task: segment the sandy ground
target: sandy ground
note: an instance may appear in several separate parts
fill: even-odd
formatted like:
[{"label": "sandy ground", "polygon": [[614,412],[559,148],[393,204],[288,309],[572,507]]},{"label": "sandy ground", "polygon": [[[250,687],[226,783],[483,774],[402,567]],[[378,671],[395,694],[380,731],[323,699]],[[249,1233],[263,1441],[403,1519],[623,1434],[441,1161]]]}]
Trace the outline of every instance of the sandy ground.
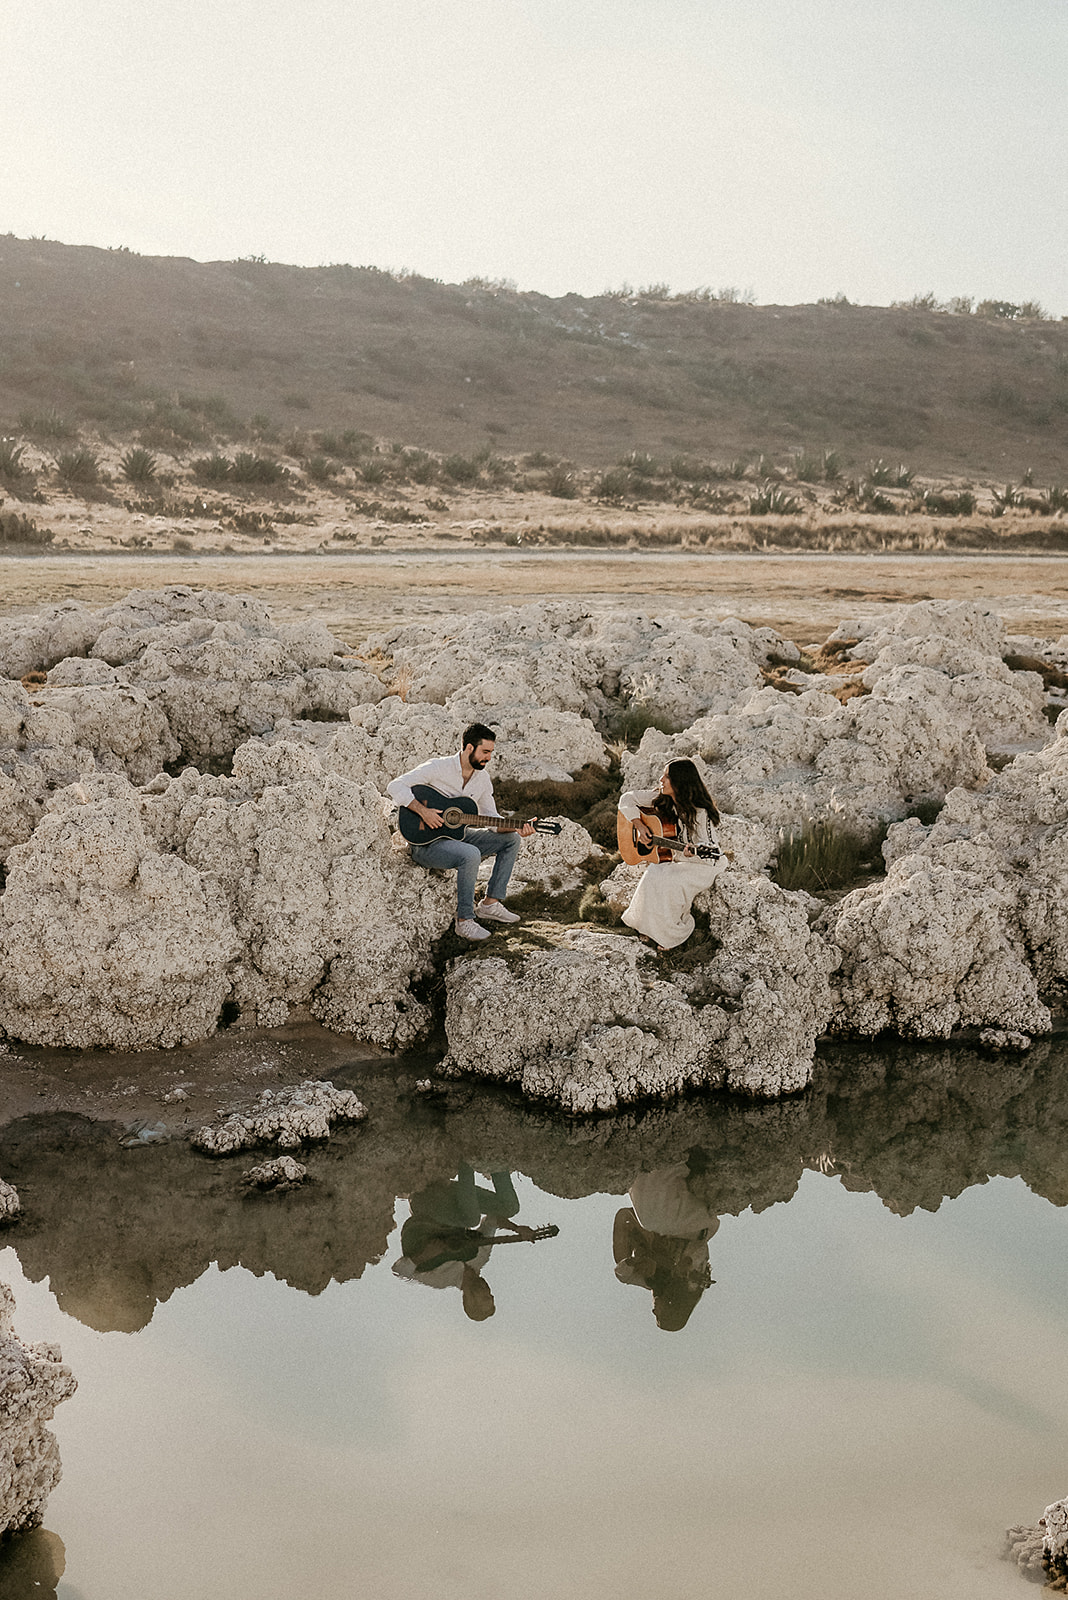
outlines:
[{"label": "sandy ground", "polygon": [[585,605],[738,616],[753,624],[769,624],[798,643],[819,642],[843,620],[864,617],[922,598],[977,600],[1002,614],[1010,631],[1056,638],[1068,632],[1068,560],[1063,555],[963,553],[923,554],[650,551],[457,549],[412,539],[409,544],[355,553],[174,554],[77,552],[0,556],[0,615],[21,614],[70,597],[95,608],[119,599],[131,590],[185,584],[256,596],[283,622],[316,615],[350,644],[359,645],[370,633],[410,620],[455,616],[476,609],[543,599],[580,599]]}]

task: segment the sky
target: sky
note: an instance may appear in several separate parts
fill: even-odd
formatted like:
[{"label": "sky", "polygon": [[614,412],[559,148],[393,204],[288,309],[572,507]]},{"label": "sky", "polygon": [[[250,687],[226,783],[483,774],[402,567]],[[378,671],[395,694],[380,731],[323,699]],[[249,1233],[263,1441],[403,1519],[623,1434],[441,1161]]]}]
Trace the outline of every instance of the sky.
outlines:
[{"label": "sky", "polygon": [[337,262],[410,270],[454,282],[481,275],[556,295],[624,285],[751,290],[759,303],[799,303],[837,294],[871,305],[924,293],[1038,301],[1055,315],[1068,314],[1068,5],[1065,0],[553,0],[72,0],[68,0],[2,0],[0,21],[0,232],[208,260],[254,255],[309,266]]}]

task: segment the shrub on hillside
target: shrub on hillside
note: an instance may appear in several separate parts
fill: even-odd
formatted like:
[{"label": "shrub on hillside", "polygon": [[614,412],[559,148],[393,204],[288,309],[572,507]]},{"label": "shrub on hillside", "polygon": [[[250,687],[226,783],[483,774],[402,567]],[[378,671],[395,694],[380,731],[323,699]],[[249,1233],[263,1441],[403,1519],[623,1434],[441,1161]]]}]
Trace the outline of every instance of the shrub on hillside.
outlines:
[{"label": "shrub on hillside", "polygon": [[22,463],[25,446],[9,438],[0,438],[0,475],[10,480],[14,480],[24,475],[26,469]]},{"label": "shrub on hillside", "polygon": [[145,448],[138,446],[130,449],[122,456],[120,464],[123,475],[128,481],[136,483],[150,483],[156,479],[158,464],[155,456]]},{"label": "shrub on hillside", "polygon": [[81,447],[77,450],[61,453],[58,457],[56,463],[57,474],[64,482],[82,485],[96,484],[99,480],[99,458],[93,450],[87,447]]}]

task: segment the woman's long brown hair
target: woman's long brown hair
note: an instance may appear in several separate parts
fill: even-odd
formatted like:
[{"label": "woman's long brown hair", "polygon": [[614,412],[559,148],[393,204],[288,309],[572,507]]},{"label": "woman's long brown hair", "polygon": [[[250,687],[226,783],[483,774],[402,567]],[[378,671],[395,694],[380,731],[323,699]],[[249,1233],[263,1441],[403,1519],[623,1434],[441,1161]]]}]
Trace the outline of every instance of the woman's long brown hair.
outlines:
[{"label": "woman's long brown hair", "polygon": [[713,826],[720,822],[720,814],[713,798],[708,791],[694,763],[690,759],[680,758],[667,763],[667,774],[675,794],[674,803],[669,797],[661,795],[653,805],[664,816],[675,815],[687,830],[692,831],[696,822],[696,814],[699,809],[705,809]]}]

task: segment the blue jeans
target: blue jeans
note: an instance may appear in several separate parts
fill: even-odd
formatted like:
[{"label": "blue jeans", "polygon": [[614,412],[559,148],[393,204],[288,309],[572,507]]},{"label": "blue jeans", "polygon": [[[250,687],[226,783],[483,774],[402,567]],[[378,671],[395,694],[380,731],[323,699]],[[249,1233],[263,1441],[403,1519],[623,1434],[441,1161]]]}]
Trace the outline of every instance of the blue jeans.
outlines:
[{"label": "blue jeans", "polygon": [[503,900],[521,841],[517,832],[500,832],[490,829],[467,829],[463,840],[442,838],[425,845],[412,845],[411,854],[415,863],[428,868],[455,869],[457,873],[457,920],[472,920],[474,916],[474,893],[478,869],[483,858],[491,855],[496,858],[486,894],[491,900]]}]

